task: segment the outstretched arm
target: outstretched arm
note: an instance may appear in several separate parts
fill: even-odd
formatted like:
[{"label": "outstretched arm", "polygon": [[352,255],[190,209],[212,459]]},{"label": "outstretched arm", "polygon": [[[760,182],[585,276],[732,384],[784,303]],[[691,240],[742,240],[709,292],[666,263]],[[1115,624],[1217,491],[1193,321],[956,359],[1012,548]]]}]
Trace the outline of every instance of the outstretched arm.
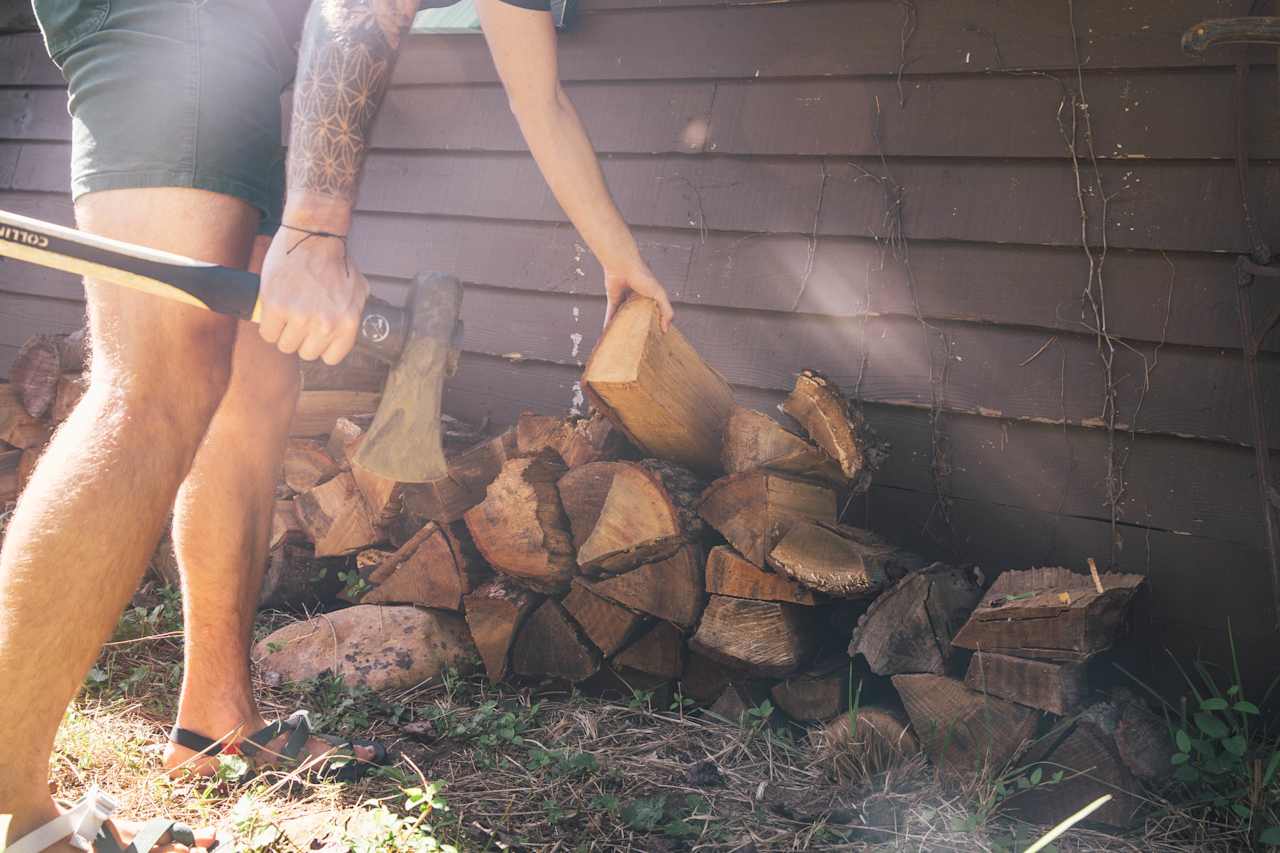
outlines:
[{"label": "outstretched arm", "polygon": [[322,358],[331,365],[341,360],[355,343],[359,313],[369,290],[363,276],[347,261],[345,236],[349,231],[359,175],[366,151],[370,127],[388,84],[393,63],[417,7],[415,0],[313,0],[303,28],[295,86],[287,172],[288,190],[281,231],[277,234],[263,266],[261,335],[287,353],[296,352],[304,359]]},{"label": "outstretched arm", "polygon": [[673,313],[667,294],[641,257],[636,242],[608,192],[594,151],[574,108],[559,84],[554,27],[549,15],[494,0],[477,0],[482,26],[513,111],[538,166],[556,198],[604,268],[607,300],[606,325],[630,291],[657,300],[664,329],[669,327]]}]

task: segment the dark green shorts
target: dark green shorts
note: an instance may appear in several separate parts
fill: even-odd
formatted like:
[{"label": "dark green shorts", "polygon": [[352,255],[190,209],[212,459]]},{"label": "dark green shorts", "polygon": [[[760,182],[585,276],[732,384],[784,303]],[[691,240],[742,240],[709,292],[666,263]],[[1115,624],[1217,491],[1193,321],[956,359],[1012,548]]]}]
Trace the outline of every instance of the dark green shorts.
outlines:
[{"label": "dark green shorts", "polygon": [[73,121],[71,188],[73,196],[108,189],[173,186],[198,188],[241,198],[262,211],[261,233],[273,233],[279,222],[284,192],[284,153],[281,141],[281,92],[292,74],[292,53],[266,0],[33,0],[47,48],[68,82],[69,108]]}]

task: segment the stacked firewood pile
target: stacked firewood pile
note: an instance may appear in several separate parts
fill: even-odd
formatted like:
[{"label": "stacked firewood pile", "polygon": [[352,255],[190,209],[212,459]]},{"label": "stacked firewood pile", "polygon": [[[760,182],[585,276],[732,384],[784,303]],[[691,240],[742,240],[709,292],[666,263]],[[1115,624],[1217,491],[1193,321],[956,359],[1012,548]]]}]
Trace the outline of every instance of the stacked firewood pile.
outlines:
[{"label": "stacked firewood pile", "polygon": [[[268,636],[254,652],[268,678],[301,679],[329,670],[376,688],[412,685],[476,655],[493,681],[561,681],[601,694],[640,692],[702,706],[732,721],[767,701],[793,722],[815,725],[814,738],[843,749],[925,754],[943,776],[961,776],[999,769],[1014,761],[1044,767],[1040,783],[1017,795],[1014,805],[1029,820],[1059,820],[1103,792],[1118,795],[1094,819],[1123,826],[1137,809],[1136,780],[1164,772],[1163,727],[1137,702],[1092,705],[1085,664],[1120,638],[1140,576],[1048,569],[1004,572],[984,594],[977,570],[932,562],[840,520],[849,497],[865,490],[884,451],[838,388],[816,372],[804,372],[780,407],[795,428],[736,404],[731,390],[675,330],[661,335],[651,302],[627,302],[594,352],[581,382],[596,411],[587,418],[525,414],[507,431],[487,437],[459,422],[448,423],[449,477],[427,485],[390,482],[351,462],[375,400],[364,390],[355,410],[336,416],[337,388],[296,423],[284,467],[263,601],[280,605],[351,604]],[[863,734],[849,728],[851,704]]]}]

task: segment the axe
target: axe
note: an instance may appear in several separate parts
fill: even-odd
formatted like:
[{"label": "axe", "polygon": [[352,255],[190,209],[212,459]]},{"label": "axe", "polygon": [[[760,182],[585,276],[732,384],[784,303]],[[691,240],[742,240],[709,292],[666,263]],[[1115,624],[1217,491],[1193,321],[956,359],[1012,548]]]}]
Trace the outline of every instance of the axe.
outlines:
[{"label": "axe", "polygon": [[[398,307],[372,296],[364,303],[355,349],[392,365],[377,412],[353,460],[360,466],[385,478],[406,483],[430,482],[446,476],[440,422],[442,382],[456,368],[462,289],[456,277],[430,272],[416,276],[405,307]],[[185,304],[254,322],[260,321],[259,276],[249,272],[193,260],[176,254],[150,249],[0,210],[0,255],[157,295]]]}]

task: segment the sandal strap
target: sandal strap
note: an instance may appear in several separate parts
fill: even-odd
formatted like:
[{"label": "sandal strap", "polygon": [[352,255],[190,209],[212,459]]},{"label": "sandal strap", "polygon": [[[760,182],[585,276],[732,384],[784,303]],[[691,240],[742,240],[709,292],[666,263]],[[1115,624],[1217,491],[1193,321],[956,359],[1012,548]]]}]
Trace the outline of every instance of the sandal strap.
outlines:
[{"label": "sandal strap", "polygon": [[65,813],[6,847],[7,853],[40,853],[65,838],[71,846],[83,851],[92,851],[94,841],[103,829],[103,825],[118,808],[116,801],[96,787],[91,787],[81,799]]},{"label": "sandal strap", "polygon": [[164,818],[158,818],[147,822],[139,830],[130,844],[122,848],[105,826],[100,829],[94,845],[94,853],[148,853],[166,837],[170,842],[191,847],[195,846],[194,830],[182,823]]},{"label": "sandal strap", "polygon": [[168,736],[171,742],[190,750],[208,756],[214,756],[220,754],[229,743],[224,740],[215,740],[204,735],[175,725]]}]

